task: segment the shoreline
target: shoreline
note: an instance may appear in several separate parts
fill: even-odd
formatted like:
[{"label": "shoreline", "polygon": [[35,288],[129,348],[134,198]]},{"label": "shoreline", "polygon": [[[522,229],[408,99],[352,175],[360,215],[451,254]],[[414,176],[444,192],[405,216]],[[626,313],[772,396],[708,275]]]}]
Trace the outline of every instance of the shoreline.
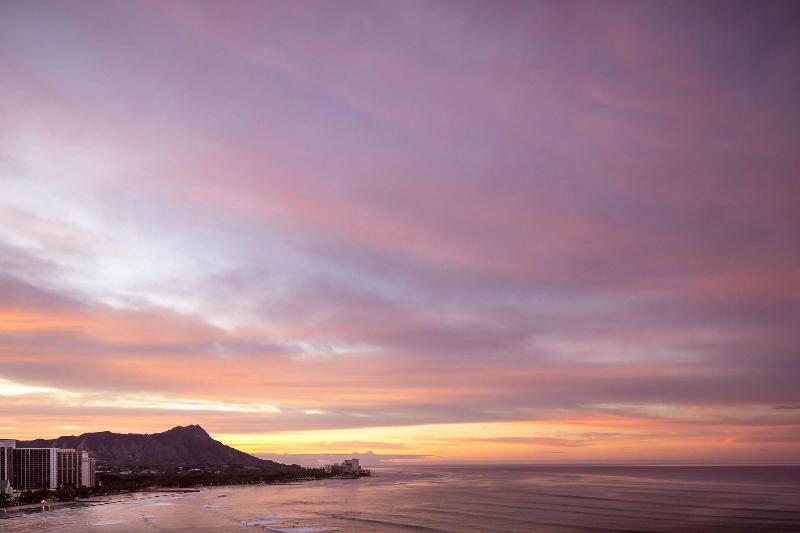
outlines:
[{"label": "shoreline", "polygon": [[109,495],[99,495],[95,497],[65,501],[49,501],[46,503],[34,503],[0,508],[0,519],[6,518],[10,518],[15,515],[37,510],[44,512],[72,506],[77,507],[104,505],[126,501],[132,499],[138,499],[155,498],[165,494],[184,493],[194,493],[202,491],[198,488],[163,487],[163,488],[148,489],[124,493]]},{"label": "shoreline", "polygon": [[98,495],[94,497],[64,501],[49,501],[45,503],[34,503],[0,508],[0,520],[13,518],[18,515],[28,514],[35,511],[44,512],[67,507],[86,507],[98,505],[106,505],[136,499],[156,498],[168,494],[198,493],[205,489],[210,489],[224,487],[240,487],[258,485],[284,485],[312,481],[316,481],[320,479],[299,479],[295,480],[266,483],[239,483],[206,485],[195,487],[157,487],[114,494],[104,495]]}]

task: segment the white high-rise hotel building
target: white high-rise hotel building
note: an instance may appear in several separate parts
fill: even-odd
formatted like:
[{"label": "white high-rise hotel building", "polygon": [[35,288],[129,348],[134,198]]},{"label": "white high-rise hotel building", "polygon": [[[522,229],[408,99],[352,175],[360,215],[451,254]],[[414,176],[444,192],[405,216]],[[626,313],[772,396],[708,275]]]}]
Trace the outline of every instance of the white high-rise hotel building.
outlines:
[{"label": "white high-rise hotel building", "polygon": [[95,482],[95,460],[89,457],[88,452],[69,449],[47,448],[16,448],[16,440],[0,440],[0,488],[12,486],[14,490],[53,489],[63,486],[93,486]]},{"label": "white high-rise hotel building", "polygon": [[0,440],[0,493],[9,492],[12,486],[13,474],[13,450],[14,452],[16,442],[13,440]]}]

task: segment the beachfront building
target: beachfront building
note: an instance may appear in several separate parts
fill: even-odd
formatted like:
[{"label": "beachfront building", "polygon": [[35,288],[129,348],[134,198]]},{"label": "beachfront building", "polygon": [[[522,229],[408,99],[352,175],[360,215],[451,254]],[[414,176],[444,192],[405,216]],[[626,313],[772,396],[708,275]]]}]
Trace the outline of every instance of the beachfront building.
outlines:
[{"label": "beachfront building", "polygon": [[360,472],[359,459],[354,458],[352,459],[346,460],[341,463],[342,471],[342,475],[358,475]]},{"label": "beachfront building", "polygon": [[80,486],[93,487],[95,484],[96,459],[89,457],[89,453],[84,451],[81,462],[81,469]]},{"label": "beachfront building", "polygon": [[76,487],[80,485],[81,470],[82,452],[72,449],[59,449],[57,453],[57,467],[58,471],[57,480],[58,486],[74,486]]},{"label": "beachfront building", "polygon": [[15,490],[54,489],[58,487],[57,448],[13,448],[13,476],[12,485]]},{"label": "beachfront building", "polygon": [[87,451],[71,449],[47,448],[17,448],[15,439],[0,439],[0,492],[42,489],[53,489],[64,486],[85,486],[90,487],[95,485],[95,476],[96,462]]},{"label": "beachfront building", "polygon": [[362,470],[359,463],[359,459],[354,458],[352,459],[345,460],[341,463],[337,463],[326,465],[324,467],[325,472],[333,476],[354,477],[358,477],[364,475],[369,475],[369,471]]},{"label": "beachfront building", "polygon": [[12,486],[13,476],[13,451],[16,447],[16,441],[8,439],[0,439],[0,485],[10,487]]},{"label": "beachfront building", "polygon": [[57,482],[59,487],[68,486],[94,486],[94,459],[90,458],[88,452],[72,449],[59,449],[57,453],[57,465],[58,471]]}]

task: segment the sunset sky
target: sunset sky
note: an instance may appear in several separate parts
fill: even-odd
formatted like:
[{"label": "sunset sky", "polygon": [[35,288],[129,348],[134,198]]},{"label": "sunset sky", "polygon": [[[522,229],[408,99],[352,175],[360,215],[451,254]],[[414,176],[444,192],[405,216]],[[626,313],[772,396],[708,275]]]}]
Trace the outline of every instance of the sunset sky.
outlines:
[{"label": "sunset sky", "polygon": [[216,439],[262,457],[312,464],[332,454],[367,453],[368,463],[470,461],[591,462],[800,462],[800,5],[796,2],[543,2],[399,1],[329,2],[3,1],[0,11],[0,438],[52,437],[93,431],[158,432],[177,425],[200,424]]}]

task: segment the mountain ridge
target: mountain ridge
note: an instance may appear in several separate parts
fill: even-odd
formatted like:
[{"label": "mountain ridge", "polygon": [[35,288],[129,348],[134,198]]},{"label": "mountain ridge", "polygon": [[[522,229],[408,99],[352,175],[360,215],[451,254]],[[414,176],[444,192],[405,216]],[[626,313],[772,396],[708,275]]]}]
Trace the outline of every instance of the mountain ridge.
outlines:
[{"label": "mountain ridge", "polygon": [[114,465],[147,465],[170,464],[242,465],[283,467],[285,465],[256,457],[226,445],[212,438],[200,425],[177,426],[163,432],[147,434],[127,433],[116,433],[109,431],[86,433],[76,436],[63,436],[53,439],[39,439],[17,442],[18,447],[42,448],[47,447],[70,448],[89,451],[99,463]]}]

